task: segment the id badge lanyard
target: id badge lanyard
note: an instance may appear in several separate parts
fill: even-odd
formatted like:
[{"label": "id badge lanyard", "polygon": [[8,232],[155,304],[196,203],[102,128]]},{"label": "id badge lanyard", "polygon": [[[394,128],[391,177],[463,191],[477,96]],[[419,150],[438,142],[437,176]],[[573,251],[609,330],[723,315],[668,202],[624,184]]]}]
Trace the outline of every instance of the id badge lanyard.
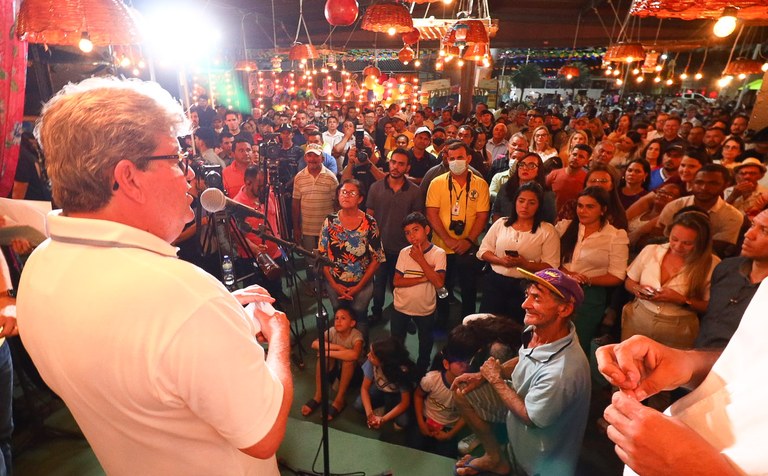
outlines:
[{"label": "id badge lanyard", "polygon": [[468,209],[468,199],[470,192],[470,185],[472,174],[471,172],[467,174],[466,190],[460,190],[454,202],[453,197],[453,181],[452,177],[448,177],[449,199],[453,204],[451,211],[451,217],[458,217],[460,213],[460,199],[463,194],[465,198],[465,212],[464,214],[466,222],[466,216]]}]

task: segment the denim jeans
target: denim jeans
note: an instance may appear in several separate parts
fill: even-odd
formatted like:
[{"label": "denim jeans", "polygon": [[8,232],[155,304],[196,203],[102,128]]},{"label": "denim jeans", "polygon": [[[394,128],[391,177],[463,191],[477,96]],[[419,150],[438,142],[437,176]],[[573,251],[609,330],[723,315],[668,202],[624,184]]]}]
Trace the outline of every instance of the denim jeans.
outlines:
[{"label": "denim jeans", "polygon": [[[372,297],[373,291],[373,283],[371,279],[365,286],[354,298],[351,302],[351,307],[355,312],[357,319],[355,327],[362,333],[367,343],[369,326],[368,321],[368,307]],[[335,291],[326,280],[325,284],[330,301],[334,310],[338,309],[340,301]]]},{"label": "denim jeans", "polygon": [[11,446],[13,429],[12,408],[13,384],[13,372],[10,348],[7,339],[0,347],[0,453],[4,461],[0,462],[0,476],[3,476],[12,474],[12,463]]},{"label": "denim jeans", "polygon": [[410,316],[399,311],[395,310],[390,323],[391,332],[392,336],[404,343],[406,337],[408,321],[413,320],[417,328],[419,345],[418,352],[417,366],[419,370],[425,373],[430,367],[431,359],[431,354],[434,342],[433,331],[435,319],[434,313],[424,316]]},{"label": "denim jeans", "polygon": [[[369,389],[371,405],[373,409],[383,406],[387,413],[401,402],[401,393],[399,392],[392,393],[380,391],[375,384],[372,384]],[[409,420],[409,411],[406,411],[395,418],[394,422],[401,427],[405,427],[408,426]],[[365,412],[361,397],[359,395],[355,401],[353,407],[358,411]]]}]

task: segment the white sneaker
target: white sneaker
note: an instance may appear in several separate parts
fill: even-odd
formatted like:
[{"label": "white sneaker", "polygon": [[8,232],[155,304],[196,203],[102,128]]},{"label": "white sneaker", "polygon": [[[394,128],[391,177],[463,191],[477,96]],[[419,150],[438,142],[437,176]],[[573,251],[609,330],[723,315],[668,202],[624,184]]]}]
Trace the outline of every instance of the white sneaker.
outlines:
[{"label": "white sneaker", "polygon": [[457,447],[459,452],[464,455],[468,454],[478,447],[481,443],[478,437],[473,433],[459,441]]}]

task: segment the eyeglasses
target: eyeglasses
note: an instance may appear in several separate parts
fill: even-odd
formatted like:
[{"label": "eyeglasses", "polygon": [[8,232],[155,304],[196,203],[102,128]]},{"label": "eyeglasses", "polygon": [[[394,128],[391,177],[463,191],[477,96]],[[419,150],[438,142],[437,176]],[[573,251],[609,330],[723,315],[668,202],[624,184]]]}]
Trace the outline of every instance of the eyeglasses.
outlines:
[{"label": "eyeglasses", "polygon": [[175,154],[162,155],[141,157],[137,160],[142,161],[167,160],[178,159],[178,165],[182,172],[186,175],[189,169],[189,162],[190,162],[187,152],[180,151]]},{"label": "eyeglasses", "polygon": [[539,165],[538,163],[532,162],[527,163],[521,162],[518,166],[519,168],[524,169],[531,170],[536,169],[540,166]]},{"label": "eyeglasses", "polygon": [[[138,161],[168,160],[178,159],[178,163],[177,164],[186,177],[189,169],[189,159],[188,154],[182,151],[178,151],[176,154],[172,154],[140,157]],[[114,182],[112,188],[113,191],[117,191],[119,188],[118,182]]]},{"label": "eyeglasses", "polygon": [[341,190],[340,191],[340,195],[345,197],[348,196],[355,197],[359,195],[360,193],[359,191],[353,190],[347,190],[343,189]]}]

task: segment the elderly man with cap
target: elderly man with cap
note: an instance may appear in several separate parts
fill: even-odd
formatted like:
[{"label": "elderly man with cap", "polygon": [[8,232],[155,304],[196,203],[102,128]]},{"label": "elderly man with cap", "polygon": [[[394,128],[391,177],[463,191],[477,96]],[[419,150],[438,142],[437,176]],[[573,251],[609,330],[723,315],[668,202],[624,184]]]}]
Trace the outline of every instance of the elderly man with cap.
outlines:
[{"label": "elderly man with cap", "polygon": [[750,157],[745,159],[734,168],[734,175],[736,184],[725,189],[724,196],[726,202],[732,205],[737,209],[742,212],[748,213],[756,209],[761,202],[761,196],[768,195],[768,189],[758,183],[764,176],[766,172],[766,167],[762,164],[760,160],[754,157]]},{"label": "elderly man with cap", "polygon": [[[491,356],[482,366],[479,373],[468,373],[456,378],[452,386],[456,403],[462,415],[484,446],[485,454],[480,457],[466,456],[457,462],[455,473],[459,475],[472,475],[481,473],[514,474],[570,475],[575,472],[588,415],[591,386],[588,361],[579,343],[571,317],[584,298],[583,291],[577,282],[558,269],[549,268],[533,274],[517,268],[529,281],[524,304],[526,329],[518,356],[504,363]],[[494,435],[492,424],[506,422],[509,443],[506,454]]]},{"label": "elderly man with cap", "polygon": [[[323,143],[323,138],[316,126],[308,125],[305,129],[305,133],[307,144],[303,147],[306,152],[306,146],[310,144],[315,144],[320,145],[323,149],[322,155],[323,157],[323,165],[336,175],[338,175],[338,165],[336,159],[326,151],[327,149]],[[298,170],[304,169],[307,165],[302,154],[302,158],[298,160]],[[315,130],[312,130],[313,126]]]}]

